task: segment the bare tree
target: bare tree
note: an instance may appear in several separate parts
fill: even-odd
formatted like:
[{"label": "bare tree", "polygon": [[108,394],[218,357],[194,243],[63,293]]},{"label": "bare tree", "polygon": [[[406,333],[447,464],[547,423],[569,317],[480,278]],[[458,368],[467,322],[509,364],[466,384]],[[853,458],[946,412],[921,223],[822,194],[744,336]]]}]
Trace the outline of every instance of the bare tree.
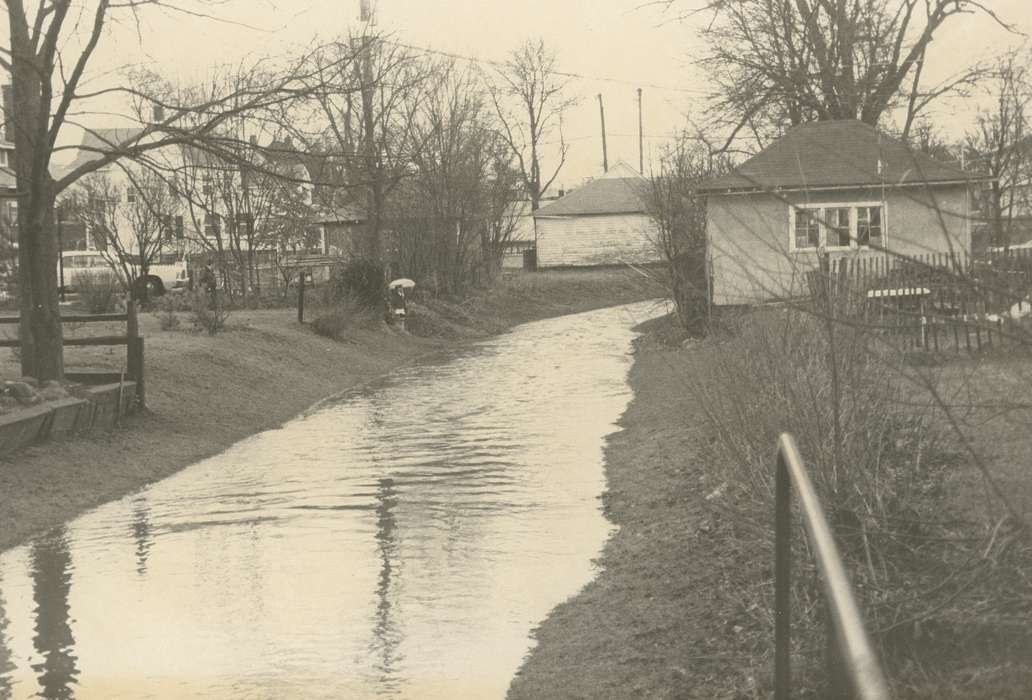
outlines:
[{"label": "bare tree", "polygon": [[480,75],[472,70],[459,68],[453,63],[442,63],[435,66],[434,81],[420,97],[413,128],[416,140],[423,146],[412,153],[413,176],[405,180],[391,201],[392,227],[398,234],[402,272],[425,281],[441,292],[460,293],[476,280],[477,271],[496,254],[496,242],[505,240],[511,233],[514,223],[510,218],[517,193],[508,148],[498,133]]},{"label": "bare tree", "polygon": [[[557,56],[546,47],[542,39],[528,41],[511,53],[507,61],[495,71],[490,92],[501,128],[501,133],[515,160],[522,185],[530,199],[532,211],[538,210],[543,193],[552,185],[565,163],[568,147],[563,138],[562,119],[563,112],[577,102],[567,95],[568,83],[557,70]],[[543,175],[541,148],[546,138],[557,129],[559,136],[559,162],[549,175]]]},{"label": "bare tree", "polygon": [[177,246],[176,225],[180,204],[166,180],[151,170],[123,164],[122,168],[127,177],[127,187],[120,187],[105,173],[92,173],[78,182],[74,190],[62,202],[73,218],[84,224],[88,233],[107,254],[107,258],[134,297],[146,302],[154,290],[148,282],[150,268],[167,252],[175,252]]},{"label": "bare tree", "polygon": [[643,196],[648,214],[656,225],[655,244],[667,266],[671,294],[681,325],[696,336],[704,333],[708,321],[710,287],[708,265],[706,223],[706,198],[696,193],[695,188],[705,180],[728,171],[731,164],[726,157],[714,158],[707,144],[686,135],[676,141],[662,157],[660,171],[652,175],[644,186]]},{"label": "bare tree", "polygon": [[[858,119],[875,126],[885,113],[899,106],[906,109],[903,133],[905,139],[916,117],[941,95],[971,86],[982,70],[977,65],[941,83],[929,86],[922,85],[923,65],[935,32],[962,16],[982,12],[1007,27],[987,3],[976,0],[709,0],[686,13],[709,15],[703,32],[710,48],[700,63],[716,84],[712,106],[720,124],[729,130],[731,140],[744,130],[762,142],[788,124],[794,125],[813,120]],[[658,3],[672,8],[685,6],[684,0],[662,0]]]},{"label": "bare tree", "polygon": [[[215,89],[197,100],[179,101],[152,93],[140,83],[89,90],[83,88],[84,76],[109,24],[121,17],[138,18],[148,8],[198,15],[198,5],[180,5],[174,0],[41,0],[29,9],[23,0],[6,1],[10,46],[0,48],[0,66],[10,72],[13,96],[9,122],[14,132],[19,209],[20,338],[22,343],[22,373],[44,379],[60,378],[63,373],[62,337],[56,276],[57,248],[52,207],[58,194],[82,177],[118,160],[145,159],[149,153],[173,144],[200,143],[219,151],[220,143],[209,138],[232,117],[268,109],[310,90],[325,67],[308,60],[308,53],[281,66],[263,60],[241,72],[253,76],[246,86],[233,89]],[[98,150],[97,158],[79,165],[56,180],[49,170],[61,130],[87,110],[90,98],[120,96],[157,109],[147,115],[143,127],[131,138]],[[201,7],[218,4],[218,0],[197,0]]]},{"label": "bare tree", "polygon": [[1032,133],[1029,129],[1027,108],[1032,88],[1028,66],[1023,57],[1013,53],[1001,59],[993,72],[992,88],[994,100],[992,108],[978,114],[974,129],[968,133],[965,146],[967,158],[976,170],[988,178],[987,186],[979,195],[979,207],[988,224],[993,245],[1007,248],[1012,242],[1012,225],[1016,213],[1028,203],[1029,189],[1032,184]]},{"label": "bare tree", "polygon": [[382,252],[381,240],[388,199],[401,180],[411,173],[411,153],[419,147],[413,140],[414,111],[419,103],[417,96],[429,82],[429,62],[375,33],[361,33],[348,36],[333,43],[325,54],[314,57],[326,64],[336,64],[334,69],[328,68],[317,76],[325,82],[306,99],[289,105],[279,119],[281,128],[303,144],[314,156],[311,160],[316,201],[324,209],[360,204],[367,220],[363,254],[370,258],[379,258]]}]

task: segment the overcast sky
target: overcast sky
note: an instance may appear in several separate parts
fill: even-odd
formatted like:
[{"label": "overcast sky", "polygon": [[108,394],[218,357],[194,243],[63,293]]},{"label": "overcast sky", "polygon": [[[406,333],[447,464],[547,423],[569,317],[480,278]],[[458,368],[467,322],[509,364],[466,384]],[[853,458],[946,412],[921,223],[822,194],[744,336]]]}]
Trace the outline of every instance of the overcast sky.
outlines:
[{"label": "overcast sky", "polygon": [[[686,121],[686,115],[700,115],[706,83],[692,63],[702,49],[693,24],[675,22],[644,0],[394,0],[377,0],[378,27],[403,43],[489,60],[503,59],[506,53],[530,36],[539,36],[558,51],[561,69],[595,79],[576,79],[571,86],[583,100],[567,116],[565,132],[571,144],[571,156],[559,180],[569,186],[602,172],[597,93],[604,94],[610,164],[622,159],[638,167],[636,86],[643,87],[647,149],[654,154]],[[186,80],[202,74],[216,63],[235,63],[245,57],[284,52],[294,47],[339,36],[359,26],[359,0],[226,0],[214,11],[230,23],[150,11],[139,30],[129,22],[111,28],[92,68],[95,76],[131,62],[147,62],[158,72]],[[987,18],[974,16],[957,21],[935,37],[926,74],[930,80],[940,79],[1026,38],[1006,33]],[[989,0],[1002,16],[1032,34],[1031,0]],[[959,134],[972,116],[972,103],[939,106],[934,117],[945,129]],[[94,126],[104,126],[105,118],[93,117]],[[683,5],[701,4],[702,0],[683,0]]]}]

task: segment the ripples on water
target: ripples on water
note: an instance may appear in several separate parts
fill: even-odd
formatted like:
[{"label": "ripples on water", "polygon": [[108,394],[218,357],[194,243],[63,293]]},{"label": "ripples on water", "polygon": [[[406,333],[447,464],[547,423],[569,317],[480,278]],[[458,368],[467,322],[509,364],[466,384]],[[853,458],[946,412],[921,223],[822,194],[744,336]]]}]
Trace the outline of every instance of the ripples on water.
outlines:
[{"label": "ripples on water", "polygon": [[473,347],[449,362],[411,367],[372,387],[341,397],[276,430],[255,436],[130,498],[102,507],[39,540],[0,555],[0,698],[335,698],[356,697],[501,698],[531,643],[530,632],[556,604],[573,594],[594,575],[592,564],[610,530],[596,500],[603,490],[602,441],[626,406],[631,327],[658,310],[641,304],[534,323]]}]

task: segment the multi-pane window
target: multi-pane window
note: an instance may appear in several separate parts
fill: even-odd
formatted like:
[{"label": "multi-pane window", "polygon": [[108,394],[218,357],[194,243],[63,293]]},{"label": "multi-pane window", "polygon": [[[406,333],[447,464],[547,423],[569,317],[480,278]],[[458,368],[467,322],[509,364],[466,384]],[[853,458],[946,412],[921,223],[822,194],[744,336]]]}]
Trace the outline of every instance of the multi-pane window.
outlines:
[{"label": "multi-pane window", "polygon": [[792,208],[790,240],[792,250],[809,250],[824,248],[835,250],[863,248],[873,245],[884,246],[885,232],[884,204],[864,203],[857,205],[846,205],[840,204],[796,206]]},{"label": "multi-pane window", "polygon": [[846,207],[838,207],[825,210],[825,215],[827,219],[827,224],[829,228],[828,235],[827,246],[849,247],[850,243],[850,208]]},{"label": "multi-pane window", "polygon": [[795,224],[794,228],[796,249],[817,248],[820,244],[819,210],[811,209],[803,209],[797,208],[795,211]]},{"label": "multi-pane window", "polygon": [[859,245],[866,246],[873,244],[880,246],[882,245],[882,233],[883,229],[882,220],[882,208],[878,206],[865,207],[857,208],[857,240]]}]

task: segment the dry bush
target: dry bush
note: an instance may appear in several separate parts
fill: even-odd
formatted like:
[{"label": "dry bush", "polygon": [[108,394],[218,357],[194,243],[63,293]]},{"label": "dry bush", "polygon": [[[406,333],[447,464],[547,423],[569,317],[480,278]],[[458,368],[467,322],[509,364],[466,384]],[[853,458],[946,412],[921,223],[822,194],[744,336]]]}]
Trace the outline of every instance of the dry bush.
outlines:
[{"label": "dry bush", "polygon": [[76,276],[73,283],[80,300],[91,314],[113,313],[123,292],[123,285],[116,275],[110,271],[98,274],[81,274]]},{"label": "dry bush", "polygon": [[220,294],[209,294],[201,290],[197,290],[190,295],[191,305],[191,316],[194,328],[198,330],[203,330],[213,336],[224,329],[229,312],[224,305]]},{"label": "dry bush", "polygon": [[181,321],[177,314],[178,306],[172,299],[172,295],[165,295],[156,302],[156,311],[158,312],[160,328],[164,331],[173,331],[179,329],[181,325]]},{"label": "dry bush", "polygon": [[[772,578],[774,490],[775,439],[783,431],[794,433],[839,544],[870,629],[891,668],[912,663],[926,645],[920,634],[931,625],[954,629],[985,620],[990,601],[1012,605],[1021,570],[1014,557],[1024,556],[1011,538],[987,542],[983,529],[947,511],[944,489],[946,473],[957,461],[930,391],[935,391],[935,369],[921,368],[921,382],[912,381],[902,357],[880,346],[877,337],[862,328],[828,322],[799,310],[768,308],[731,318],[709,343],[700,348],[700,369],[689,380],[715,434],[708,457],[725,486],[713,501],[734,551],[742,553],[738,560],[756,562],[732,603],[738,609],[728,613],[749,619],[755,648],[768,655],[773,616]],[[793,607],[796,628],[793,639],[804,684],[819,688],[824,658],[824,604],[799,517],[795,543]],[[1009,572],[1001,579],[989,579],[988,571]]]},{"label": "dry bush", "polygon": [[322,336],[338,340],[344,338],[349,331],[355,328],[370,325],[379,322],[379,315],[376,309],[371,309],[363,302],[358,300],[351,295],[333,290],[325,295],[320,305],[315,311],[309,324],[316,333]]}]

